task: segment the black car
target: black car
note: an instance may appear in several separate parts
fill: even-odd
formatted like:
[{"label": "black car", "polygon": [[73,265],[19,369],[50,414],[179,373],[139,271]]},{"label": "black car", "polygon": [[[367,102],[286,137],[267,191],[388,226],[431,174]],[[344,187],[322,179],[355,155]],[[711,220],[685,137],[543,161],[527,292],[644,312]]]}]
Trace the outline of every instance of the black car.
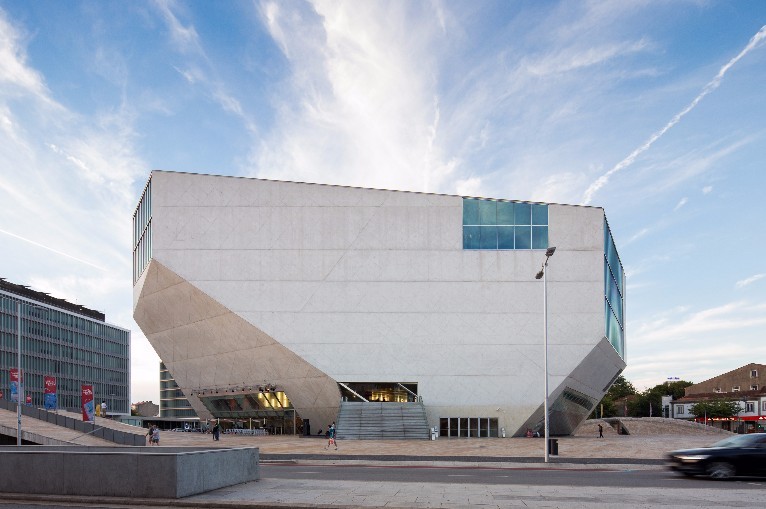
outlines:
[{"label": "black car", "polygon": [[669,468],[688,476],[699,475],[706,475],[716,479],[723,479],[735,476],[766,476],[766,433],[755,433],[751,434],[738,435],[727,438],[708,447],[674,451],[667,455],[667,459]]}]

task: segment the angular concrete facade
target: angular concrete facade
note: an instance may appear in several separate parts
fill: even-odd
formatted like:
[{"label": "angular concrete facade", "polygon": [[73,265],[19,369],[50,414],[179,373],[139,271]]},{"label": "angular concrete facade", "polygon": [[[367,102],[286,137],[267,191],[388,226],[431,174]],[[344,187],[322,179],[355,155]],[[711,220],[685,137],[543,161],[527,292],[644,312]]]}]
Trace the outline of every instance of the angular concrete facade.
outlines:
[{"label": "angular concrete facade", "polygon": [[[543,417],[543,284],[534,277],[545,257],[545,249],[496,250],[465,250],[463,237],[464,197],[154,171],[136,216],[134,317],[201,418],[210,414],[195,395],[202,389],[240,387],[271,383],[284,390],[300,416],[321,423],[335,421],[341,397],[338,383],[384,382],[417,384],[431,427],[448,417],[493,418],[511,435],[519,435],[529,427],[539,427]],[[624,338],[607,340],[605,310],[605,216],[601,208],[547,204],[547,244],[558,248],[547,269],[551,434],[569,434],[590,411],[624,367]],[[621,297],[619,317],[624,317],[624,301]]]}]

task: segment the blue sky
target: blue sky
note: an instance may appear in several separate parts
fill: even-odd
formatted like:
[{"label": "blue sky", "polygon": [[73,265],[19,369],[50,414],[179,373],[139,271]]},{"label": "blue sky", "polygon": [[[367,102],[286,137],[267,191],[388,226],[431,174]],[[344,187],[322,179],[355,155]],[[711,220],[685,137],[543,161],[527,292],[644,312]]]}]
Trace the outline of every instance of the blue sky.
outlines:
[{"label": "blue sky", "polygon": [[628,278],[627,378],[642,389],[675,377],[697,382],[751,362],[766,362],[766,258],[764,189],[766,177],[766,2],[760,1],[401,1],[61,2],[0,2],[0,277],[106,312],[108,321],[133,330],[133,400],[158,399],[158,358],[132,319],[131,216],[150,171],[156,169],[599,206],[605,208]]}]

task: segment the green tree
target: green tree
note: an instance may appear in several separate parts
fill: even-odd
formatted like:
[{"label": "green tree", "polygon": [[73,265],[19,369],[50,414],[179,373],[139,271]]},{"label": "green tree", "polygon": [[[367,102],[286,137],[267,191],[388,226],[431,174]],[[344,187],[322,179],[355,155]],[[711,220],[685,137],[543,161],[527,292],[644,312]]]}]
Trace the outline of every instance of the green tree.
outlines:
[{"label": "green tree", "polygon": [[603,408],[603,417],[612,417],[617,415],[617,409],[615,403],[616,400],[623,397],[637,394],[637,390],[624,376],[620,375],[615,381],[609,389],[607,393],[596,406],[591,414],[591,418],[600,418],[602,414],[601,409]]},{"label": "green tree", "polygon": [[741,408],[739,402],[725,399],[716,399],[714,400],[701,401],[695,404],[690,408],[690,412],[696,417],[719,418],[730,418],[735,416],[740,412]]},{"label": "green tree", "polygon": [[685,395],[685,388],[693,384],[692,382],[684,381],[676,381],[659,384],[640,393],[638,397],[628,405],[629,415],[635,417],[647,417],[651,415],[657,417],[662,415],[662,396],[671,395],[673,399],[677,399]]}]

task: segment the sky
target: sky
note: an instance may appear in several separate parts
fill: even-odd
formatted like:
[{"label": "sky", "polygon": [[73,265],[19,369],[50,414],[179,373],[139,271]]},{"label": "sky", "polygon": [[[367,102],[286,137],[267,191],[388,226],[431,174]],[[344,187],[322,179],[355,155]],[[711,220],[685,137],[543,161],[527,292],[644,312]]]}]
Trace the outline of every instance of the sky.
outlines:
[{"label": "sky", "polygon": [[[107,322],[132,330],[132,401],[159,400],[159,359],[132,318],[131,217],[152,169],[595,206],[604,207],[627,276],[627,378],[640,390],[676,377],[696,383],[752,362],[766,363],[766,198],[766,2],[685,0],[563,1],[245,1],[25,2],[0,0],[0,277],[106,313]],[[555,257],[548,267],[554,279]]]}]

